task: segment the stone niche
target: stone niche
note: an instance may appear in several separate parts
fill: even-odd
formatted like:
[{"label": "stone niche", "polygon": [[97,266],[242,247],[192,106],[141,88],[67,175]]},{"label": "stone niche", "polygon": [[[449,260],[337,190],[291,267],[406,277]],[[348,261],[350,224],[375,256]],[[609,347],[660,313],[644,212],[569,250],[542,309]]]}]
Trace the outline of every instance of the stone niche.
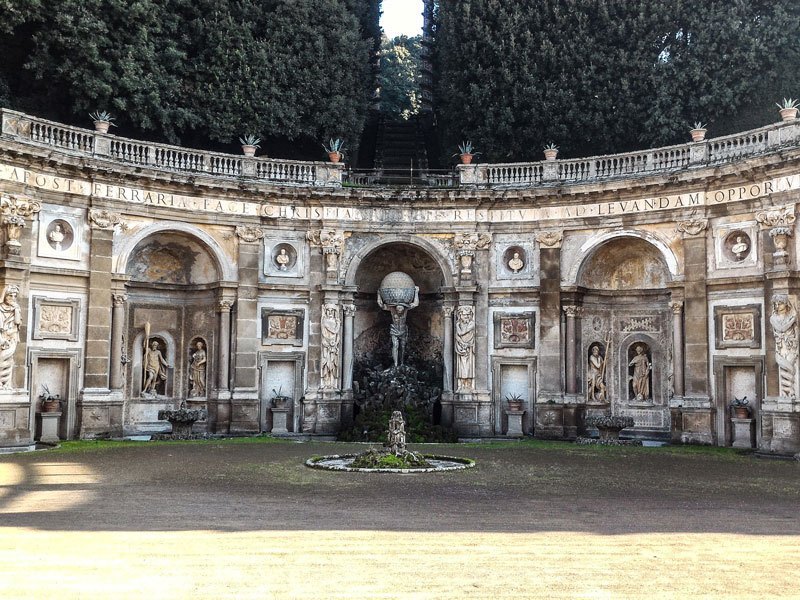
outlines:
[{"label": "stone niche", "polygon": [[131,281],[175,285],[192,285],[213,283],[219,279],[217,266],[207,250],[200,242],[187,235],[175,232],[170,232],[152,236],[142,241],[133,252],[126,267],[126,274],[130,277]]},{"label": "stone niche", "polygon": [[408,355],[410,359],[441,362],[441,351],[444,331],[440,289],[443,283],[443,276],[438,263],[422,249],[410,244],[392,243],[377,249],[362,260],[356,275],[357,294],[354,330],[354,354],[356,361],[371,363],[382,362],[384,367],[389,366],[389,330],[391,319],[387,311],[381,310],[377,303],[377,291],[381,281],[389,272],[402,271],[408,274],[419,288],[420,305],[408,312],[407,323],[409,328]]}]

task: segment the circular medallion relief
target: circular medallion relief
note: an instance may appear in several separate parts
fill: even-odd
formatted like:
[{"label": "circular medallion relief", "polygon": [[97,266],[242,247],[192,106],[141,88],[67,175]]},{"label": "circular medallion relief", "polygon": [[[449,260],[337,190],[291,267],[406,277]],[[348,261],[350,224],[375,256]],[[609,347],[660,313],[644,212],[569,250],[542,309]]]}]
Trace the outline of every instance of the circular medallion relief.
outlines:
[{"label": "circular medallion relief", "polygon": [[295,248],[291,245],[286,243],[282,243],[274,246],[272,253],[272,259],[275,266],[279,271],[287,271],[292,270],[296,263],[297,255]]},{"label": "circular medallion relief", "polygon": [[526,265],[526,253],[520,246],[512,246],[507,248],[503,256],[503,262],[506,268],[512,273],[517,274],[524,270]]},{"label": "circular medallion relief", "polygon": [[52,248],[57,251],[64,251],[68,249],[72,246],[74,235],[73,229],[69,223],[61,219],[54,219],[48,226],[46,232],[47,241]]},{"label": "circular medallion relief", "polygon": [[751,253],[752,243],[748,234],[741,230],[736,230],[729,233],[725,238],[723,245],[723,251],[727,259],[737,262],[740,262],[746,259]]}]

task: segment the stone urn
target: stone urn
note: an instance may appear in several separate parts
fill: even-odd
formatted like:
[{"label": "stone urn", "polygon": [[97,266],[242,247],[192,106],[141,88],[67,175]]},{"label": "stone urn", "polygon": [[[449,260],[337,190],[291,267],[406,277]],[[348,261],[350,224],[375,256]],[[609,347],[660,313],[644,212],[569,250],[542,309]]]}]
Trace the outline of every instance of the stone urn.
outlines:
[{"label": "stone urn", "polygon": [[411,305],[414,300],[416,287],[412,278],[406,273],[399,271],[395,271],[390,273],[384,277],[379,287],[379,292],[383,301],[387,305]]},{"label": "stone urn", "polygon": [[183,402],[178,410],[160,410],[158,413],[158,420],[168,420],[172,426],[172,431],[170,435],[175,438],[188,437],[192,435],[192,429],[195,422],[206,419],[208,414],[206,409],[187,409]]}]

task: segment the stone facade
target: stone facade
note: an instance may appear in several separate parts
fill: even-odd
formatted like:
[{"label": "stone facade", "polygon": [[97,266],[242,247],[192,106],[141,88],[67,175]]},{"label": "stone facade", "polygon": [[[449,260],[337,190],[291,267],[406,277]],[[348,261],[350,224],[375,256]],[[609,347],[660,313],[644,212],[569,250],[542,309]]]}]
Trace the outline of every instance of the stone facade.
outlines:
[{"label": "stone facade", "polygon": [[[312,434],[332,434],[353,418],[354,364],[388,341],[388,316],[375,302],[382,277],[396,270],[408,273],[419,288],[419,306],[408,313],[409,346],[443,367],[441,421],[466,437],[533,436],[570,439],[585,432],[584,418],[608,413],[634,418],[633,435],[689,443],[748,446],[779,453],[800,452],[800,408],[798,367],[796,206],[800,193],[800,126],[791,122],[729,138],[758,141],[758,148],[721,138],[669,149],[576,161],[459,167],[459,185],[445,190],[350,188],[342,185],[342,166],[228,156],[148,145],[4,111],[0,155],[5,342],[0,352],[0,445],[24,445],[56,431],[61,439],[165,431],[157,412],[181,404],[209,410],[195,430],[238,435],[266,431]],[[63,399],[57,426],[42,432],[39,397],[45,388]],[[751,419],[734,419],[728,403],[747,395]],[[148,385],[156,350],[162,361]]]}]

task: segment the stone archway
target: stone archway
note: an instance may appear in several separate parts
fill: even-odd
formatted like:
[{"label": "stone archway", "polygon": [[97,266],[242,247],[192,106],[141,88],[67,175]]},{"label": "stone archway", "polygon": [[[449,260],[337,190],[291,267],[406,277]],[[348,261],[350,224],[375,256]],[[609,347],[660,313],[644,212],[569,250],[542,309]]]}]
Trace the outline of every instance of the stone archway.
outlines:
[{"label": "stone archway", "polygon": [[[127,296],[126,354],[130,358],[125,383],[124,429],[128,431],[160,431],[165,425],[156,418],[158,411],[165,408],[176,408],[183,402],[205,408],[209,399],[214,395],[210,385],[206,386],[203,396],[192,395],[192,341],[203,340],[203,349],[206,354],[206,383],[218,383],[213,375],[221,361],[218,355],[221,312],[217,311],[220,284],[225,274],[217,255],[207,242],[189,232],[161,229],[139,237],[138,243],[127,250],[124,267]],[[158,383],[145,390],[148,368],[157,370]],[[209,410],[213,421],[215,410]]]},{"label": "stone archway", "polygon": [[[672,271],[662,249],[641,236],[620,236],[607,239],[593,246],[576,270],[576,303],[581,305],[577,355],[581,357],[577,366],[578,384],[577,391],[586,403],[588,415],[611,413],[633,417],[639,434],[647,436],[667,437],[670,427],[669,401],[672,395],[673,349],[672,313],[669,307]],[[594,347],[598,349],[603,363],[591,359]]]}]

